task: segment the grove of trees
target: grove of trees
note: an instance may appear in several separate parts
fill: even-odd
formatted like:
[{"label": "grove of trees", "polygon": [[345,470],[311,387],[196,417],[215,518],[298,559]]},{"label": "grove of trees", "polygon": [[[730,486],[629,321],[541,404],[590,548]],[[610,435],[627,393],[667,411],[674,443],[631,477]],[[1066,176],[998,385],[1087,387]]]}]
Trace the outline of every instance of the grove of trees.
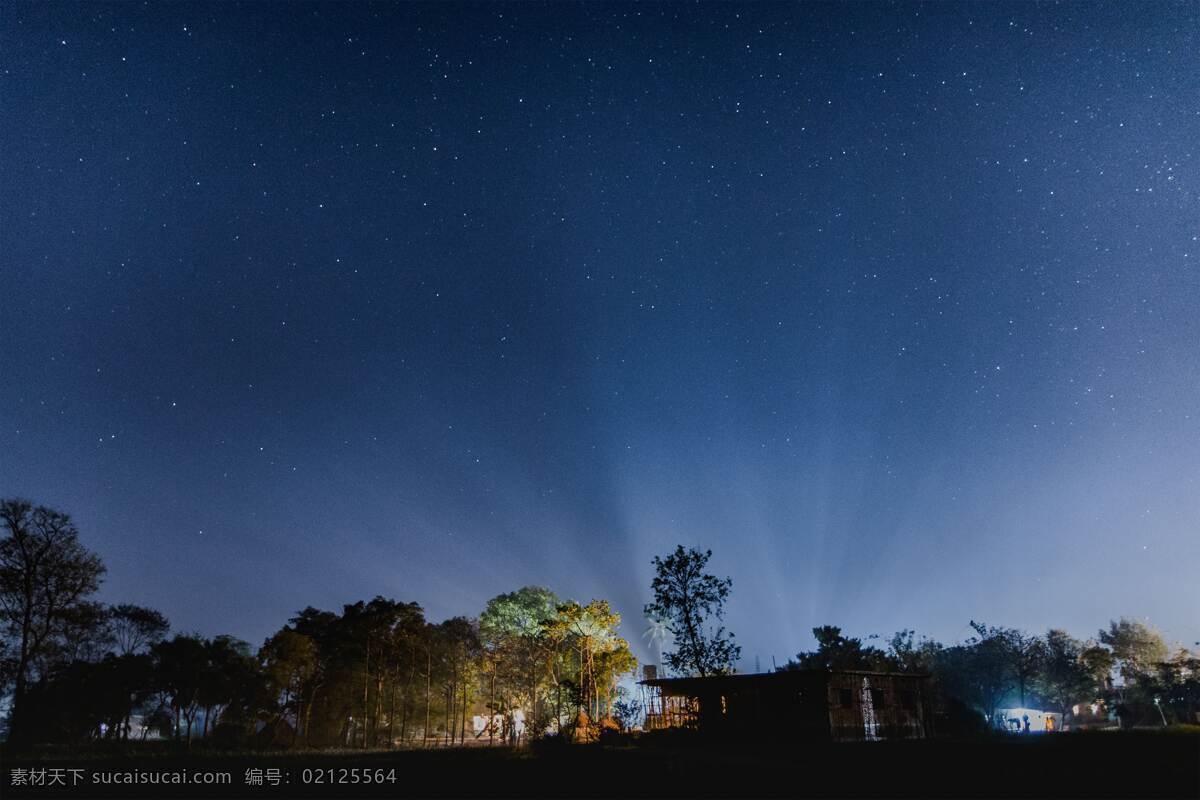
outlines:
[{"label": "grove of trees", "polygon": [[1161,634],[1143,622],[1125,619],[1113,621],[1093,639],[1081,640],[1058,628],[1037,636],[1016,629],[969,622],[973,634],[962,643],[947,645],[928,639],[917,639],[914,630],[899,631],[880,647],[846,635],[835,625],[813,628],[817,649],[799,654],[783,669],[853,669],[925,673],[933,680],[935,707],[943,733],[965,732],[985,726],[1001,708],[1039,708],[1060,713],[1069,724],[1093,723],[1098,725],[1145,726],[1200,722],[1200,656],[1183,647],[1170,654]]},{"label": "grove of trees", "polygon": [[[462,744],[469,739],[514,744],[521,735],[556,735],[575,740],[594,739],[604,727],[617,727],[612,714],[624,691],[618,682],[635,671],[637,662],[619,631],[620,618],[603,599],[583,604],[561,598],[542,587],[526,587],[492,599],[476,620],[458,616],[438,623],[427,620],[419,604],[380,597],[345,605],[339,612],[303,608],[259,648],[230,636],[207,637],[171,631],[168,621],[155,610],[125,604],[109,606],[93,600],[105,571],[100,559],[79,543],[77,530],[66,515],[16,499],[0,503],[5,535],[0,542],[0,605],[4,635],[0,642],[0,693],[9,698],[8,741],[12,749],[39,742],[125,741],[154,733],[189,747],[196,739],[228,746],[386,747],[401,744]],[[486,722],[478,731],[473,719],[481,716]]]},{"label": "grove of trees", "polygon": [[[168,620],[154,609],[96,601],[105,566],[85,547],[68,515],[21,500],[0,500],[0,696],[8,700],[8,747],[13,750],[41,743],[117,743],[150,737],[170,739],[183,749],[198,741],[220,747],[379,747],[517,743],[522,737],[590,741],[609,729],[635,727],[642,714],[635,695],[620,684],[638,665],[620,630],[620,617],[604,599],[581,603],[559,597],[547,588],[528,586],[492,598],[477,616],[428,621],[420,604],[379,597],[330,611],[309,607],[299,611],[258,648],[231,636],[208,637],[171,630]],[[1171,653],[1160,634],[1143,622],[1121,619],[1084,641],[1056,628],[1040,635],[972,622],[970,639],[947,646],[902,630],[880,645],[847,636],[836,626],[815,627],[816,650],[801,653],[783,669],[864,669],[929,673],[944,733],[983,726],[999,707],[1036,704],[1067,714],[1080,707],[1117,717],[1123,726],[1196,721],[1200,708],[1200,659],[1185,648]],[[740,650],[722,624],[732,582],[707,573],[711,552],[680,548],[654,561],[653,600],[645,606],[670,671],[679,675],[719,675],[736,671]]]}]

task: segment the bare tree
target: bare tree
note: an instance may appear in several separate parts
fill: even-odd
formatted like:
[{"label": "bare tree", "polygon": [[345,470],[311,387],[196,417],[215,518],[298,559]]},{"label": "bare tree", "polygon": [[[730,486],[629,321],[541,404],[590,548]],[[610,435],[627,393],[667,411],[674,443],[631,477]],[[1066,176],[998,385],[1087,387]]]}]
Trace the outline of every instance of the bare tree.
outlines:
[{"label": "bare tree", "polygon": [[170,627],[168,620],[162,613],[156,610],[131,604],[122,604],[110,607],[108,623],[113,641],[120,655],[130,655],[148,648],[164,638]]}]

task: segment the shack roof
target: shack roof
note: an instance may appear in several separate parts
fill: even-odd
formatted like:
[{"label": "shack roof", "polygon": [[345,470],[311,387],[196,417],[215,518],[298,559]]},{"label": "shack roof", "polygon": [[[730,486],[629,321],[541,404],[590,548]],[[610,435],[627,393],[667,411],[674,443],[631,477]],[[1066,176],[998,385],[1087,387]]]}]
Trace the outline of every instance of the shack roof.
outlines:
[{"label": "shack roof", "polygon": [[928,673],[905,672],[889,672],[865,670],[784,670],[764,673],[752,673],[699,677],[668,677],[643,680],[639,684],[658,688],[670,694],[700,694],[725,689],[733,690],[755,686],[786,683],[809,683],[833,676],[846,675],[917,679],[929,678]]}]

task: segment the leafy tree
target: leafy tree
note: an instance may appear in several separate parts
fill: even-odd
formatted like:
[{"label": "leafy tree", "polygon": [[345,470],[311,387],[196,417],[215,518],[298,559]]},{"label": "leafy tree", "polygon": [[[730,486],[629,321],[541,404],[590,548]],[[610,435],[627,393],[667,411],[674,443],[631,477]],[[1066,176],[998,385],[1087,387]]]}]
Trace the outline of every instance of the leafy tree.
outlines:
[{"label": "leafy tree", "polygon": [[[330,732],[333,727],[340,728],[350,712],[350,703],[346,698],[350,693],[344,677],[344,666],[348,660],[342,651],[345,638],[340,631],[340,616],[334,613],[310,607],[305,608],[289,620],[289,629],[307,638],[315,645],[316,659],[312,675],[307,686],[303,717],[300,723],[303,729],[305,745],[337,742],[337,734]],[[340,743],[345,745],[344,730],[338,730],[342,735]]]},{"label": "leafy tree", "polygon": [[1161,720],[1166,724],[1168,715],[1176,723],[1200,723],[1200,655],[1181,647],[1171,659],[1159,663],[1155,674],[1147,687],[1153,698],[1152,702],[1159,711]]},{"label": "leafy tree", "polygon": [[1096,678],[1084,657],[1086,645],[1060,629],[1050,629],[1043,639],[1043,657],[1042,669],[1035,684],[1037,693],[1056,711],[1063,715],[1064,721],[1071,712],[1072,707],[1081,702],[1089,702],[1096,696],[1097,688]]},{"label": "leafy tree", "polygon": [[[385,683],[394,672],[388,660],[397,656],[394,646],[395,629],[402,620],[411,615],[423,621],[423,614],[418,606],[377,596],[367,603],[361,602],[345,606],[341,621],[343,654],[356,664],[361,688],[361,698],[357,706],[355,735],[363,748],[377,744],[382,728],[381,719],[384,713]],[[427,657],[427,666],[431,663]]]},{"label": "leafy tree", "polygon": [[1117,621],[1111,621],[1108,629],[1099,631],[1099,641],[1110,648],[1120,673],[1127,683],[1136,684],[1138,680],[1152,673],[1159,662],[1167,661],[1168,649],[1160,633],[1143,622],[1123,618]]},{"label": "leafy tree", "polygon": [[734,635],[712,621],[723,620],[724,606],[733,584],[729,578],[720,579],[704,571],[711,556],[711,551],[685,550],[681,544],[665,558],[657,557],[653,559],[656,574],[651,584],[655,600],[644,607],[644,615],[666,620],[676,649],[664,656],[673,671],[703,676],[733,673],[741,648],[733,642]]},{"label": "leafy tree", "polygon": [[277,711],[279,716],[289,716],[293,721],[293,747],[297,742],[302,725],[307,719],[306,712],[316,687],[314,679],[317,673],[318,663],[317,645],[312,638],[285,627],[266,640],[258,655],[268,685],[277,699]]},{"label": "leafy tree", "polygon": [[200,708],[200,697],[205,681],[206,662],[208,654],[205,641],[198,636],[178,634],[171,639],[157,643],[151,650],[155,660],[155,679],[157,687],[169,701],[169,706],[174,717],[174,738],[178,741],[182,738],[181,721],[186,724],[186,740],[190,749],[194,727]]},{"label": "leafy tree", "polygon": [[77,620],[82,604],[97,591],[105,570],[100,558],[79,543],[77,528],[67,515],[23,500],[0,501],[0,520],[8,533],[0,542],[0,623],[14,655],[10,656],[13,694],[9,733],[10,747],[21,747],[28,741],[23,728],[26,696],[33,666],[56,644],[63,644],[62,634],[70,621]]},{"label": "leafy tree", "polygon": [[938,653],[944,648],[941,644],[926,637],[917,640],[915,630],[905,629],[895,633],[888,641],[888,646],[886,660],[889,668],[897,671],[934,674]]},{"label": "leafy tree", "polygon": [[473,667],[477,662],[482,651],[476,624],[462,616],[443,621],[436,629],[438,657],[445,699],[444,706],[448,745],[465,736],[466,722],[466,709],[469,703],[472,684],[475,674]]},{"label": "leafy tree", "polygon": [[1110,650],[1112,663],[1123,681],[1113,687],[1112,698],[1116,703],[1116,710],[1122,725],[1155,724],[1164,718],[1161,711],[1154,701],[1158,690],[1157,681],[1160,665],[1168,659],[1168,648],[1160,633],[1142,621],[1123,619],[1111,621],[1108,629],[1099,631],[1099,642]]},{"label": "leafy tree", "polygon": [[398,726],[400,739],[405,739],[419,699],[416,685],[420,682],[427,712],[432,718],[432,686],[438,655],[433,628],[427,625],[420,605],[376,597],[370,601],[347,604],[339,614],[309,607],[298,613],[282,631],[274,635],[261,655],[274,695],[270,716],[277,721],[281,714],[295,719],[294,740],[302,733],[305,745],[372,746],[382,740],[393,744]]},{"label": "leafy tree", "polygon": [[1009,665],[1021,708],[1025,707],[1027,696],[1032,685],[1041,672],[1046,656],[1044,644],[1040,638],[1015,629],[1000,629],[1002,642],[1001,650]]},{"label": "leafy tree", "polygon": [[937,666],[942,683],[950,694],[983,714],[989,721],[994,719],[996,711],[1005,697],[1014,687],[1008,639],[1004,628],[992,627],[971,620],[970,625],[976,633],[963,644],[945,648],[940,654]]},{"label": "leafy tree", "polygon": [[839,627],[827,625],[811,629],[818,646],[815,651],[799,653],[794,661],[789,661],[784,669],[849,670],[888,670],[891,666],[885,653],[872,646],[863,646],[860,639],[843,636]]},{"label": "leafy tree", "polygon": [[205,657],[199,687],[196,698],[198,704],[204,710],[202,736],[206,739],[215,728],[219,718],[231,711],[235,727],[248,725],[257,710],[267,705],[260,694],[265,686],[265,678],[247,643],[228,635],[223,635],[204,642]]},{"label": "leafy tree", "polygon": [[500,595],[489,600],[484,611],[480,616],[480,632],[490,642],[513,637],[535,637],[540,633],[543,622],[553,617],[561,601],[552,591],[544,587],[526,586],[514,592]]},{"label": "leafy tree", "polygon": [[108,680],[112,693],[112,708],[119,711],[119,717],[107,721],[110,726],[115,726],[119,738],[127,741],[130,730],[131,719],[135,710],[149,701],[154,693],[154,660],[148,652],[134,652],[108,656],[110,667]]},{"label": "leafy tree", "polygon": [[1102,692],[1111,689],[1113,671],[1116,665],[1116,661],[1111,651],[1104,647],[1092,642],[1083,651],[1080,657],[1091,678],[1096,684],[1098,691]]},{"label": "leafy tree", "polygon": [[[547,681],[547,643],[544,637],[544,622],[554,618],[560,602],[553,592],[543,587],[526,586],[514,592],[500,595],[490,600],[479,619],[479,630],[487,661],[488,705],[491,715],[499,714],[505,721],[505,732],[511,740],[515,734],[513,714],[517,708],[525,708],[530,720],[545,718],[543,688]],[[556,695],[561,696],[561,686],[556,685]],[[489,725],[489,738],[495,733]]]},{"label": "leafy tree", "polygon": [[[419,668],[424,661],[420,654],[427,649],[429,629],[425,621],[422,609],[414,602],[401,607],[387,638],[386,667],[391,683],[390,711],[388,717],[388,742],[394,742],[396,734],[396,715],[400,714],[399,739],[407,740],[410,714],[412,710],[414,688]],[[396,709],[397,694],[402,700],[400,713]]]},{"label": "leafy tree", "polygon": [[[620,674],[634,671],[637,663],[627,643],[618,633],[620,615],[612,611],[608,601],[593,600],[585,606],[573,601],[561,604],[553,618],[544,623],[547,638],[574,655],[573,669],[566,673],[574,690],[576,728],[581,723],[589,729],[594,721],[609,717]],[[576,737],[592,738],[593,730],[575,730]],[[558,723],[561,727],[561,709]]]}]

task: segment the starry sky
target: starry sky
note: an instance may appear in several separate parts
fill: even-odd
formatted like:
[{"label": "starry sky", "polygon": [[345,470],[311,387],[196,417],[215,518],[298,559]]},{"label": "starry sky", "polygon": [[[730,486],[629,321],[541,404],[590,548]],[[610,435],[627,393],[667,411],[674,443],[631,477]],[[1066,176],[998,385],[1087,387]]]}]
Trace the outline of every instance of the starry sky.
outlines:
[{"label": "starry sky", "polygon": [[534,583],[571,598],[611,598],[640,656],[652,557],[680,543],[713,549],[713,570],[734,580],[727,621],[743,647],[744,669],[811,647],[810,627],[831,622],[859,636],[910,627],[947,641],[964,638],[968,620],[1090,635],[1114,616],[1146,617],[1176,642],[1200,641],[1200,8],[1193,4],[501,5],[7,4],[0,20],[0,491],[69,511],[110,568],[103,598],[157,606],[181,629],[261,640],[306,604],[329,608],[378,594],[422,603],[431,618],[477,613],[490,596]]}]

